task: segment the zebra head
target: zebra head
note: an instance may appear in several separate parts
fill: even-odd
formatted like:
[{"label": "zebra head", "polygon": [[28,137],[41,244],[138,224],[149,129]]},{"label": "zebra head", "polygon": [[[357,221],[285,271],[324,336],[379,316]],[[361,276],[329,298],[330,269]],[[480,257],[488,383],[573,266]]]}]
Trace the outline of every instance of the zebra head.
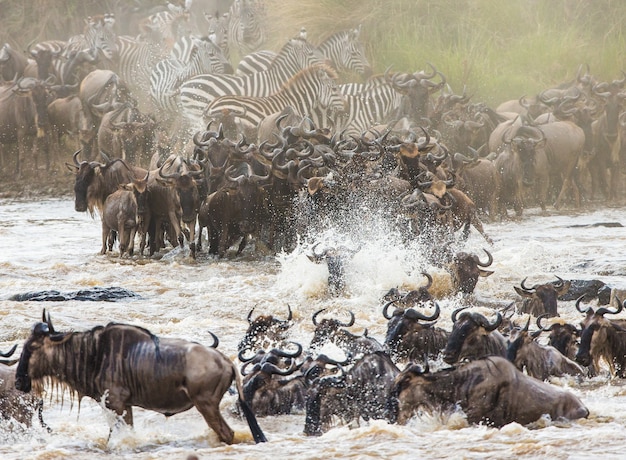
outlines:
[{"label": "zebra head", "polygon": [[332,113],[344,112],[346,109],[346,102],[345,98],[336,82],[337,76],[334,71],[330,68],[324,66],[318,68],[316,72],[319,83],[319,90],[317,104],[319,108],[326,110]]},{"label": "zebra head", "polygon": [[354,72],[368,79],[372,74],[372,68],[365,54],[364,46],[360,39],[361,25],[353,29],[337,32],[320,44],[319,49],[324,56],[332,61],[335,68],[339,71],[343,71]]}]

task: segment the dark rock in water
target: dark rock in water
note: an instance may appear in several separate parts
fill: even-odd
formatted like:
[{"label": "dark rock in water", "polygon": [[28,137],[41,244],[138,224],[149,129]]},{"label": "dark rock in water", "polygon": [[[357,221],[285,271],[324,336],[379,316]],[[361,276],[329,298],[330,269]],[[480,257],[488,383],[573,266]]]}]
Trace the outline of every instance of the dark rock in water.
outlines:
[{"label": "dark rock in water", "polygon": [[115,301],[128,298],[139,298],[139,295],[126,289],[118,287],[93,287],[95,288],[84,289],[76,292],[62,293],[59,291],[53,290],[34,292],[13,295],[9,300],[20,301],[66,301],[70,300],[89,301]]},{"label": "dark rock in water", "polygon": [[587,224],[576,224],[568,226],[568,227],[573,228],[583,228],[600,227],[615,228],[619,227],[623,227],[623,225],[619,222],[597,222],[599,223]]},{"label": "dark rock in water", "polygon": [[584,303],[600,297],[599,296],[600,291],[607,287],[610,294],[610,289],[605,284],[605,283],[599,280],[571,280],[570,288],[566,293],[559,297],[559,300],[568,301],[575,300],[584,295],[583,299]]},{"label": "dark rock in water", "polygon": [[610,302],[612,288],[610,286],[606,285],[599,289],[598,292],[598,305],[608,305]]}]

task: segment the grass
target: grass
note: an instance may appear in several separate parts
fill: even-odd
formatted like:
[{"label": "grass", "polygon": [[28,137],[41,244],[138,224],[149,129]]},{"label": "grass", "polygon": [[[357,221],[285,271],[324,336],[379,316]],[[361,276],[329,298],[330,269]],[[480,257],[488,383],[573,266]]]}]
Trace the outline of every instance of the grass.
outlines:
[{"label": "grass", "polygon": [[[593,74],[602,81],[620,78],[626,51],[626,2],[615,0],[312,0],[265,0],[270,40],[268,48],[278,51],[288,38],[297,34],[301,27],[306,27],[310,41],[317,43],[335,31],[362,24],[362,34],[370,60],[376,72],[383,72],[390,64],[394,70],[414,72],[426,68],[429,61],[443,72],[454,91],[460,93],[465,85],[475,101],[482,101],[494,106],[507,99],[516,99],[523,95],[534,95],[545,89],[574,78],[580,64],[589,64]],[[0,0],[0,44],[7,42],[19,49],[25,49],[29,42],[52,38],[67,39],[70,31],[79,32],[87,15],[113,11],[121,18],[127,13],[116,11],[124,3],[117,0],[30,0],[23,2]],[[158,0],[142,0],[143,5],[158,5],[165,2]]]}]

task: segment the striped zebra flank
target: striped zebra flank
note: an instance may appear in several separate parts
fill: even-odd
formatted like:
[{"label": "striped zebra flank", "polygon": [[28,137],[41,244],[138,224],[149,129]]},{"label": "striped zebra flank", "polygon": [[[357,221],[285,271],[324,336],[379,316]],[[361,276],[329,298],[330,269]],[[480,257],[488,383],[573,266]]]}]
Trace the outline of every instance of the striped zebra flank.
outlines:
[{"label": "striped zebra flank", "polygon": [[232,68],[224,56],[221,49],[208,37],[185,36],[180,38],[173,47],[169,57],[158,62],[154,67],[150,76],[150,94],[157,108],[169,114],[178,113],[180,106],[178,97],[180,84],[197,75],[212,74],[222,74],[226,72],[232,72]]},{"label": "striped zebra flank", "polygon": [[216,99],[207,107],[206,112],[207,121],[224,113],[235,113],[241,123],[257,128],[261,121],[268,116],[281,111],[287,107],[292,107],[299,115],[311,117],[313,122],[317,126],[320,122],[320,118],[345,110],[345,101],[336,84],[337,74],[333,69],[325,65],[316,65],[303,70],[288,80],[278,92],[270,96],[261,97],[239,96],[223,96]]},{"label": "striped zebra flank", "polygon": [[292,38],[285,44],[268,70],[246,76],[224,75],[215,75],[209,74],[199,75],[184,82],[180,87],[180,100],[182,114],[190,130],[197,130],[203,127],[202,115],[208,105],[216,98],[229,95],[261,97],[270,95],[278,91],[286,81],[300,71],[311,66],[325,63],[325,59],[312,44],[302,38]]}]

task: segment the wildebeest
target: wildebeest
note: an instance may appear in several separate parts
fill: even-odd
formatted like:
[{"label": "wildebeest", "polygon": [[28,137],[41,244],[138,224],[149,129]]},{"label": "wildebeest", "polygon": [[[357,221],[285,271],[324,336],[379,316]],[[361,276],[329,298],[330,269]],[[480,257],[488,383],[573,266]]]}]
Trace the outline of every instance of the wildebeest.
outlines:
[{"label": "wildebeest", "polygon": [[396,308],[390,316],[387,309],[397,301],[392,300],[386,303],[383,309],[383,316],[388,320],[387,331],[384,344],[393,359],[397,361],[417,361],[425,358],[436,358],[446,345],[448,338],[448,331],[435,327],[435,322],[425,323],[419,321],[435,321],[440,315],[440,306],[435,301],[435,311],[430,317],[412,308]]},{"label": "wildebeest", "polygon": [[319,264],[325,260],[328,268],[328,289],[331,295],[335,296],[341,294],[345,288],[345,264],[349,262],[354,255],[359,249],[354,250],[343,246],[326,248],[323,252],[319,253],[315,250],[319,243],[312,247],[312,255],[307,254],[307,257],[313,262]]},{"label": "wildebeest", "polygon": [[520,330],[515,329],[511,334],[510,342],[507,351],[507,359],[513,363],[519,370],[524,371],[525,370],[527,374],[540,380],[545,380],[552,376],[561,376],[566,375],[581,376],[585,375],[584,370],[575,362],[565,356],[555,348],[551,346],[541,346],[535,339],[542,333],[541,329],[529,334],[530,315],[525,327]]},{"label": "wildebeest", "polygon": [[502,323],[502,315],[498,311],[496,320],[491,324],[483,315],[477,313],[464,312],[457,318],[458,313],[468,307],[461,307],[453,312],[451,316],[453,323],[453,329],[448,338],[448,341],[443,352],[443,358],[446,363],[452,364],[460,361],[464,359],[478,359],[487,356],[506,356],[506,352],[507,344],[505,338],[497,330],[498,326]]},{"label": "wildebeest", "polygon": [[[49,83],[28,77],[0,86],[0,165],[3,169],[7,168],[8,159],[6,152],[9,145],[16,144],[17,152],[15,166],[15,173],[20,176],[23,164],[27,159],[33,159],[34,166],[38,168],[39,147],[43,150],[47,148],[47,143],[34,141],[44,139],[48,126],[47,99]],[[49,157],[45,159],[49,162]]]},{"label": "wildebeest", "polygon": [[[35,396],[31,395],[26,396],[15,388],[15,376],[16,368],[14,365],[17,360],[10,360],[0,359],[0,417],[7,419],[11,418],[24,425],[30,428],[35,409],[37,408],[40,422],[42,427],[46,427],[42,417],[43,401]],[[4,358],[11,357],[17,348],[16,344],[7,352],[0,352],[0,356]]]},{"label": "wildebeest", "polygon": [[288,304],[288,314],[287,319],[283,320],[277,318],[272,315],[260,315],[252,319],[254,308],[250,310],[247,319],[249,325],[244,337],[238,345],[239,352],[249,350],[269,348],[269,346],[281,344],[286,338],[288,330],[292,324],[292,310]]},{"label": "wildebeest", "polygon": [[46,380],[69,388],[71,392],[81,398],[87,396],[98,401],[104,397],[106,407],[116,412],[129,425],[133,424],[132,406],[138,406],[170,416],[187,410],[195,406],[222,442],[232,444],[235,434],[219,412],[220,401],[234,380],[237,387],[239,401],[255,441],[262,442],[266,439],[244,399],[241,378],[233,362],[214,348],[208,348],[198,343],[174,338],[160,338],[143,328],[126,324],[111,323],[82,332],[57,333],[44,309],[45,321],[36,323],[23,348],[16,373],[15,387],[22,392],[41,392]]},{"label": "wildebeest", "polygon": [[[148,207],[148,192],[147,187],[149,176],[149,171],[145,178],[135,180],[108,196],[105,201],[102,216],[102,245],[101,254],[105,254],[107,249],[107,241],[113,232],[117,233],[119,241],[119,253],[121,258],[126,252],[131,257],[134,252],[134,246],[135,236],[138,230],[142,236],[141,249],[142,254],[145,246],[145,235],[150,217]],[[111,238],[108,243],[111,251],[113,242]]]},{"label": "wildebeest", "polygon": [[238,254],[242,252],[245,247],[248,235],[256,233],[259,229],[265,210],[262,185],[270,176],[261,176],[254,174],[242,174],[236,177],[232,176],[233,171],[226,171],[226,177],[232,185],[223,188],[209,195],[200,208],[199,217],[208,222],[210,230],[209,239],[209,253],[224,257],[228,249],[238,238],[242,238],[238,250]]},{"label": "wildebeest", "polygon": [[316,379],[312,384],[306,404],[304,435],[320,435],[329,428],[333,416],[340,417],[343,421],[348,422],[362,418],[366,421],[372,419],[383,419],[387,417],[387,410],[386,406],[394,380],[400,371],[385,352],[377,352],[364,355],[351,369],[342,375],[326,376]]},{"label": "wildebeest", "polygon": [[317,317],[327,309],[320,309],[313,314],[312,321],[316,328],[310,344],[310,350],[318,350],[327,343],[333,343],[347,354],[354,358],[358,355],[383,351],[383,346],[374,338],[367,336],[367,329],[361,337],[354,334],[343,328],[354,326],[355,318],[354,313],[350,312],[350,320],[346,323],[333,318],[323,318],[318,322]]},{"label": "wildebeest", "polygon": [[571,282],[556,276],[558,280],[554,282],[539,284],[529,287],[525,287],[526,278],[521,282],[520,287],[514,286],[515,291],[524,298],[523,303],[519,310],[523,313],[529,313],[537,317],[545,313],[551,317],[558,316],[557,305],[557,299],[569,290]]},{"label": "wildebeest", "polygon": [[484,270],[480,267],[489,267],[493,262],[493,257],[485,248],[484,250],[488,258],[487,262],[481,262],[477,255],[464,252],[457,252],[454,257],[450,265],[455,291],[465,294],[469,294],[473,293],[479,277],[487,277],[494,273],[494,271]]},{"label": "wildebeest", "polygon": [[[257,361],[247,375],[243,367],[241,372],[244,374],[243,385],[244,398],[256,416],[263,416],[285,414],[289,414],[296,410],[304,410],[307,388],[303,374],[293,375],[300,367],[295,360],[302,353],[302,346],[298,345],[296,352],[290,352],[276,348],[265,352],[258,352],[250,361]],[[238,356],[242,363],[246,361],[241,351]]]},{"label": "wildebeest", "polygon": [[576,301],[577,310],[587,314],[587,318],[584,320],[579,349],[576,355],[576,362],[584,366],[593,365],[596,370],[600,369],[599,364],[602,359],[606,362],[612,376],[623,378],[626,374],[626,320],[611,320],[604,318],[606,314],[616,315],[622,311],[624,306],[621,300],[617,299],[618,307],[614,310],[602,307],[594,311],[590,306],[586,311],[579,308],[582,297]]},{"label": "wildebeest", "polygon": [[590,413],[580,399],[573,394],[550,384],[525,375],[503,357],[492,356],[464,364],[460,366],[431,373],[417,365],[409,366],[396,377],[389,404],[391,421],[404,425],[421,408],[431,411],[453,412],[457,407],[464,412],[469,423],[485,423],[499,428],[513,421],[523,425],[534,422],[546,413],[553,420],[564,419],[573,420],[587,417]]},{"label": "wildebeest", "polygon": [[144,169],[130,166],[123,159],[108,160],[104,163],[92,161],[83,161],[79,163],[77,159],[82,150],[77,150],[73,155],[73,164],[65,163],[69,170],[75,173],[74,191],[75,195],[75,211],[80,212],[88,211],[93,215],[96,210],[101,214],[107,197],[116,191],[122,185],[130,183],[136,179],[145,177],[148,171]]}]

